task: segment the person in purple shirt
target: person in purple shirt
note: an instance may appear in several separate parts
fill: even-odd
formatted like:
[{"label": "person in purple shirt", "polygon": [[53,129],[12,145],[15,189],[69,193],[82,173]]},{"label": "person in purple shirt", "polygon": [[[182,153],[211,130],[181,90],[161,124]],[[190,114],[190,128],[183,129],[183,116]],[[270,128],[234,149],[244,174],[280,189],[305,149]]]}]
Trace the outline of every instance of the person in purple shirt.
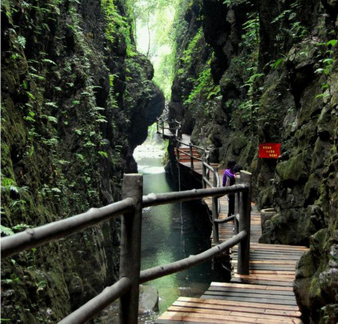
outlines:
[{"label": "person in purple shirt", "polygon": [[229,181],[235,176],[234,167],[236,164],[237,163],[233,160],[229,160],[227,164],[227,169],[225,169],[223,176],[222,186],[226,186],[230,185]]},{"label": "person in purple shirt", "polygon": [[[234,168],[236,164],[237,163],[233,160],[229,160],[227,164],[227,169],[224,171],[222,183],[223,187],[233,185],[235,182],[235,173]],[[233,194],[229,194],[228,197],[228,217],[234,214],[234,196]]]}]

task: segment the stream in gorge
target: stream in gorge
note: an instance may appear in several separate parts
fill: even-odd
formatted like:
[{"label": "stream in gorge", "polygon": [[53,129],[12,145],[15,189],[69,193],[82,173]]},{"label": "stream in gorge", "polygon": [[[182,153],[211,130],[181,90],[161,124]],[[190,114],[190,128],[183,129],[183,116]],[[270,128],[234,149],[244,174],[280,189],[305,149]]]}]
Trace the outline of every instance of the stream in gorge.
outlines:
[{"label": "stream in gorge", "polygon": [[[196,254],[210,248],[211,223],[205,206],[198,201],[148,207],[143,210],[141,270],[172,262],[188,257],[192,254]],[[146,284],[156,288],[159,293],[159,304],[160,314],[164,312],[179,296],[198,297],[208,288],[211,281],[215,280],[210,261],[193,268],[152,281]],[[134,153],[134,157],[138,165],[138,172],[144,175],[143,179],[144,185],[144,194],[179,191],[170,174],[166,173],[163,164],[164,149],[161,145],[144,144],[137,147]]]}]

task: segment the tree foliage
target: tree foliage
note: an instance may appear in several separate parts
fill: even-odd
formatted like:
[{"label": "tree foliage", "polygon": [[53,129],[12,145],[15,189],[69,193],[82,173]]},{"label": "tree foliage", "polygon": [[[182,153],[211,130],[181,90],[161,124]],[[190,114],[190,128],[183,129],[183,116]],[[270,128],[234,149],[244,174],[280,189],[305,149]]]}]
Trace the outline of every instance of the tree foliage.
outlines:
[{"label": "tree foliage", "polygon": [[182,26],[187,25],[183,17],[185,10],[189,4],[188,0],[182,1],[176,0],[172,1],[168,0],[125,0],[131,10],[136,24],[134,33],[138,49],[152,61],[155,70],[154,81],[163,91],[168,100],[171,94],[171,85],[173,81],[176,51],[176,39],[178,34],[182,33]]}]

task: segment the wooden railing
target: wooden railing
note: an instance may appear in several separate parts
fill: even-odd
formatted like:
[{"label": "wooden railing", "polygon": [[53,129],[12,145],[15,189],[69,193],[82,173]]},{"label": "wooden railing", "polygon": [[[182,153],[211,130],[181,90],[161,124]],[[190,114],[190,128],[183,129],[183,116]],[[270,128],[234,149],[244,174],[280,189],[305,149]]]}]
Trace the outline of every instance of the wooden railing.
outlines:
[{"label": "wooden railing", "polygon": [[[190,167],[193,171],[195,168],[195,161],[200,162],[202,166],[202,188],[216,188],[221,187],[221,181],[218,172],[218,168],[211,166],[210,161],[210,151],[206,149],[191,143],[188,144],[182,141],[181,123],[176,120],[173,121],[167,120],[165,116],[158,118],[157,123],[157,132],[161,134],[164,139],[165,135],[165,130],[170,130],[175,140],[176,152],[176,158],[179,162],[181,155],[190,157]],[[215,196],[212,201],[212,208],[213,242],[217,244],[219,241],[218,219],[220,212],[220,201]],[[194,149],[198,152],[201,157],[197,157],[193,154]],[[190,152],[186,152],[182,147],[188,147]],[[173,127],[165,127],[165,125],[173,125]]]},{"label": "wooden railing", "polygon": [[[167,120],[161,117],[157,121],[157,133],[160,133],[164,138],[166,135],[165,130],[168,130],[172,133],[175,140],[176,152],[176,159],[180,161],[181,155],[186,156],[190,158],[190,168],[194,170],[196,161],[202,163],[202,187],[207,189],[207,186],[214,187],[220,187],[220,180],[217,168],[210,166],[210,151],[206,149],[191,143],[187,144],[180,139],[182,139],[181,122],[174,120]],[[194,149],[198,152],[201,157],[194,156]],[[186,147],[189,148],[189,152],[185,151],[182,147]],[[210,181],[210,174],[213,174],[213,182]],[[166,125],[174,125],[171,127],[166,127]]]},{"label": "wooden railing", "polygon": [[163,118],[162,117],[158,117],[156,125],[157,125],[157,133],[163,134],[162,135],[163,137],[167,135],[165,132],[167,130],[175,136],[175,138],[176,138],[180,139],[182,134],[181,133],[181,124],[179,121],[175,120],[168,122]]},{"label": "wooden railing", "polygon": [[[230,187],[202,189],[168,193],[142,195],[143,189],[143,176],[138,174],[125,174],[122,187],[123,199],[120,201],[101,208],[93,208],[86,212],[72,217],[35,228],[30,228],[22,232],[1,239],[1,250],[3,258],[19,253],[27,249],[40,246],[76,233],[84,229],[116,217],[122,214],[121,230],[120,279],[113,285],[104,289],[105,290],[58,323],[69,324],[84,323],[92,318],[115,300],[120,299],[119,320],[120,324],[136,324],[138,315],[139,285],[146,282],[192,267],[212,258],[239,243],[238,252],[238,264],[237,273],[242,274],[249,274],[249,257],[251,198],[251,173],[241,172],[241,183]],[[168,264],[140,271],[141,257],[141,242],[142,208],[159,205],[201,199],[205,197],[218,197],[232,193],[237,195],[239,232],[230,239],[199,254]]]},{"label": "wooden railing", "polygon": [[[178,161],[181,157],[181,155],[188,156],[190,159],[190,168],[193,169],[195,168],[194,162],[197,161],[202,163],[203,159],[199,157],[194,156],[193,152],[195,148],[200,154],[205,159],[208,152],[204,149],[191,143],[191,141],[189,144],[185,143],[178,138],[175,137],[176,141],[176,151],[177,155],[176,156]],[[185,150],[180,147],[185,147],[189,148],[189,152],[183,151]]]}]

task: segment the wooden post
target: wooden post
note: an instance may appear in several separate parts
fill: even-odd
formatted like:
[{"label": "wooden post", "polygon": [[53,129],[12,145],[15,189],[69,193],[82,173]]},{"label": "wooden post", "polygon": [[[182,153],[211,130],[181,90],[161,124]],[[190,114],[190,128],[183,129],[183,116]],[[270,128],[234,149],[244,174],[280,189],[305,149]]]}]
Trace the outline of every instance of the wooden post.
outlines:
[{"label": "wooden post", "polygon": [[193,144],[189,143],[190,157],[191,167],[192,171],[194,169],[193,154],[193,150],[192,145]]},{"label": "wooden post", "polygon": [[240,214],[240,205],[239,207],[240,201],[240,197],[241,193],[239,192],[237,193],[235,193],[235,207],[234,211],[235,213],[234,226],[234,230],[235,234],[238,234],[239,232],[239,222],[238,217]]},{"label": "wooden post", "polygon": [[248,172],[244,171],[240,171],[241,182],[249,186],[248,190],[243,191],[240,196],[240,211],[239,232],[244,231],[248,232],[246,238],[239,243],[238,248],[238,257],[237,274],[249,275],[250,248],[250,236],[251,204],[251,188],[252,174]]},{"label": "wooden post", "polygon": [[180,159],[180,154],[179,150],[180,144],[177,140],[176,145],[176,157],[178,163]]},{"label": "wooden post", "polygon": [[[239,192],[234,194],[235,196],[235,206],[234,211],[235,215],[234,224],[234,228],[235,234],[238,234],[239,230],[239,218],[238,218],[240,214],[240,199],[241,193]],[[241,182],[240,175],[236,174],[235,183],[236,184],[240,184]]]},{"label": "wooden post", "polygon": [[[219,242],[219,236],[218,227],[218,223],[215,222],[216,218],[217,220],[219,215],[218,206],[218,199],[217,197],[213,197],[212,200],[212,209],[213,227],[213,238],[214,244],[218,244]],[[218,172],[218,168],[214,167],[216,168],[213,168],[214,172],[213,183],[213,188],[216,188],[217,186],[217,179],[216,175]]]},{"label": "wooden post", "polygon": [[132,281],[132,287],[130,291],[125,294],[120,298],[119,321],[120,324],[137,324],[138,320],[139,287],[140,273],[141,245],[142,208],[143,176],[138,174],[125,174],[124,177],[122,190],[123,198],[130,197],[135,200],[135,206],[134,211],[123,215],[121,225],[121,242],[120,265],[120,278],[126,277]]},{"label": "wooden post", "polygon": [[[205,151],[206,157],[206,162],[210,167],[210,155],[209,157],[210,152],[209,151]],[[210,179],[210,172],[209,168],[206,172],[206,177],[209,182]]]},{"label": "wooden post", "polygon": [[204,190],[207,186],[206,185],[205,178],[206,180],[206,168],[204,164],[205,162],[205,158],[203,155],[202,162],[202,187]]},{"label": "wooden post", "polygon": [[180,124],[179,124],[178,128],[179,126],[178,131],[178,138],[181,139],[182,139],[182,132]]}]

